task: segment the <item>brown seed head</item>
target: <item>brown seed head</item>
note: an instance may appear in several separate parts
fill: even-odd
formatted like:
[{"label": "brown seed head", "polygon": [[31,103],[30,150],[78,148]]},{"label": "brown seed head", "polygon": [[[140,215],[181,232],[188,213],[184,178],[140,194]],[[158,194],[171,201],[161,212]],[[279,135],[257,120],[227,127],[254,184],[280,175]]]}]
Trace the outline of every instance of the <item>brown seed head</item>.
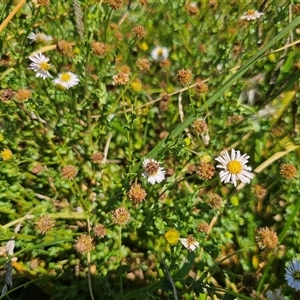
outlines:
[{"label": "brown seed head", "polygon": [[284,178],[288,180],[292,180],[296,178],[297,176],[297,168],[292,164],[281,164],[280,167],[280,173]]},{"label": "brown seed head", "polygon": [[197,229],[199,232],[203,232],[207,234],[209,230],[209,224],[205,222],[202,222],[197,225]]},{"label": "brown seed head", "polygon": [[166,69],[170,67],[171,65],[171,63],[169,59],[165,59],[161,61],[159,65],[161,68]]},{"label": "brown seed head", "polygon": [[94,234],[98,237],[103,238],[106,234],[106,229],[104,225],[100,224],[96,224],[93,229]]},{"label": "brown seed head", "polygon": [[9,89],[0,90],[0,101],[1,101],[5,103],[7,103],[14,98],[15,94],[15,93],[11,88],[7,88]]},{"label": "brown seed head", "polygon": [[141,5],[146,7],[148,4],[148,0],[138,0],[138,1]]},{"label": "brown seed head", "polygon": [[128,193],[128,195],[131,201],[132,201],[136,204],[143,202],[145,199],[147,194],[145,190],[138,184],[136,184],[136,183],[132,185]]},{"label": "brown seed head", "polygon": [[120,72],[125,73],[129,75],[130,75],[131,71],[130,67],[128,65],[124,65],[120,67],[119,70]]},{"label": "brown seed head", "polygon": [[37,0],[33,1],[37,6],[49,6],[50,4],[50,0]]},{"label": "brown seed head", "polygon": [[93,240],[89,235],[83,234],[77,238],[75,242],[74,247],[78,253],[84,254],[90,251],[94,248],[93,241]]},{"label": "brown seed head", "polygon": [[121,72],[117,74],[118,75],[113,76],[113,83],[116,85],[125,85],[129,80],[129,75],[127,73]]},{"label": "brown seed head", "polygon": [[35,227],[38,232],[42,234],[45,234],[54,227],[55,223],[54,218],[53,220],[50,216],[45,215],[41,217],[40,217],[38,221],[34,223],[37,225]]},{"label": "brown seed head", "polygon": [[267,194],[267,189],[263,186],[258,184],[253,186],[252,191],[256,197],[260,200],[264,199]]},{"label": "brown seed head", "polygon": [[208,131],[208,127],[204,119],[198,119],[194,121],[192,125],[192,129],[193,133],[195,133],[197,135],[201,135],[207,132]]},{"label": "brown seed head", "polygon": [[38,163],[36,164],[32,167],[32,173],[37,174],[38,174],[44,171],[44,166]]},{"label": "brown seed head", "polygon": [[100,163],[103,159],[104,158],[102,153],[98,152],[94,153],[91,155],[91,160],[95,163]]},{"label": "brown seed head", "polygon": [[121,0],[109,0],[107,1],[109,6],[113,9],[118,10],[122,8],[123,6],[123,1]]},{"label": "brown seed head", "polygon": [[134,35],[139,39],[141,39],[145,37],[147,33],[146,32],[145,28],[143,26],[139,25],[138,25],[134,27],[133,30]]},{"label": "brown seed head", "polygon": [[57,45],[58,50],[62,55],[66,55],[66,56],[71,58],[74,57],[73,48],[72,50],[72,45],[71,43],[64,40],[60,41],[59,41]]},{"label": "brown seed head", "polygon": [[218,5],[218,2],[215,0],[209,0],[208,5],[210,8],[214,10],[217,9]]},{"label": "brown seed head", "polygon": [[91,47],[93,52],[97,55],[101,57],[104,57],[107,53],[109,49],[108,45],[104,43],[100,42],[97,42],[95,41],[91,43]]},{"label": "brown seed head", "polygon": [[201,162],[197,170],[197,174],[203,179],[206,180],[210,180],[213,176],[215,172],[215,167],[211,164],[207,162]]},{"label": "brown seed head", "polygon": [[10,65],[11,61],[10,55],[2,54],[0,57],[0,66],[8,67]]},{"label": "brown seed head", "polygon": [[293,5],[292,9],[293,7],[293,12],[298,15],[300,15],[300,3],[298,3],[294,5]]},{"label": "brown seed head", "polygon": [[129,222],[130,218],[130,214],[128,210],[123,207],[119,207],[121,208],[117,208],[113,213],[113,221],[117,224],[121,226],[124,226]]},{"label": "brown seed head", "polygon": [[278,245],[278,238],[277,233],[267,227],[263,227],[265,228],[261,228],[257,231],[256,240],[258,244],[259,248],[263,249],[274,250]]},{"label": "brown seed head", "polygon": [[63,167],[61,171],[62,176],[66,179],[71,179],[75,178],[78,172],[78,170],[72,165],[68,165],[64,167]]},{"label": "brown seed head", "polygon": [[185,8],[187,12],[191,17],[195,17],[198,13],[199,10],[196,3],[187,2],[185,5]]},{"label": "brown seed head", "polygon": [[223,201],[222,197],[217,194],[213,193],[209,193],[208,195],[207,202],[209,206],[213,209],[216,209],[217,210],[221,208],[223,203]]},{"label": "brown seed head", "polygon": [[21,101],[25,101],[31,98],[32,94],[30,90],[26,89],[21,89],[17,91],[15,95],[16,100]]},{"label": "brown seed head", "polygon": [[207,84],[203,83],[204,82],[199,81],[195,86],[194,88],[195,92],[197,95],[204,94],[208,92],[208,88]]},{"label": "brown seed head", "polygon": [[179,70],[176,77],[177,77],[177,79],[180,83],[180,84],[184,86],[189,85],[193,77],[193,75],[191,71],[187,69],[182,69],[180,70]]},{"label": "brown seed head", "polygon": [[149,60],[144,58],[145,59],[138,59],[136,63],[137,67],[142,71],[145,72],[149,71],[150,67],[150,63]]},{"label": "brown seed head", "polygon": [[160,110],[165,111],[169,110],[168,109],[170,99],[170,95],[169,97],[168,93],[165,92],[160,95],[161,99],[160,103],[159,101],[159,106]]}]

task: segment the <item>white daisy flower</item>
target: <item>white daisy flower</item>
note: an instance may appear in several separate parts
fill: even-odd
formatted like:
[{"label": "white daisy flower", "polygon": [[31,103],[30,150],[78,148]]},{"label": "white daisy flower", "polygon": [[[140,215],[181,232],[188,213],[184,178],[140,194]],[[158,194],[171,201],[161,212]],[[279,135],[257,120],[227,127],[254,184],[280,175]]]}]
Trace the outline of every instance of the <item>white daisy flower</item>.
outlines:
[{"label": "white daisy flower", "polygon": [[158,61],[162,61],[167,59],[169,55],[169,52],[167,48],[165,47],[157,46],[151,51],[151,55],[154,60]]},{"label": "white daisy flower", "polygon": [[54,39],[50,36],[48,36],[43,33],[37,33],[31,32],[28,36],[27,38],[30,39],[30,43],[34,43],[33,42],[46,44],[51,42]]},{"label": "white daisy flower", "polygon": [[285,298],[282,294],[281,296],[281,290],[279,289],[275,289],[274,292],[270,290],[267,291],[266,294],[268,300],[286,300],[286,296]]},{"label": "white daisy flower", "polygon": [[251,20],[256,20],[261,18],[263,14],[264,13],[253,10],[248,10],[248,11],[244,13],[244,14],[241,18],[242,20],[253,21]]},{"label": "white daisy flower", "polygon": [[289,266],[285,268],[286,273],[285,274],[285,279],[286,279],[289,286],[297,290],[300,290],[300,262],[299,260],[295,260],[291,262]]},{"label": "white daisy flower", "polygon": [[182,245],[190,251],[194,251],[199,245],[199,242],[195,240],[195,239],[192,235],[188,235],[190,236],[187,236],[187,238],[180,238],[180,241]]},{"label": "white daisy flower", "polygon": [[142,174],[143,177],[147,177],[149,179],[147,179],[149,183],[153,184],[162,182],[165,178],[165,175],[166,171],[164,170],[163,169],[156,160],[145,158],[143,162],[143,167],[144,171]]},{"label": "white daisy flower", "polygon": [[78,84],[79,83],[79,79],[77,75],[71,72],[67,71],[68,72],[64,72],[60,74],[59,74],[58,78],[54,79],[54,83],[57,85],[63,86],[66,89],[68,89]]},{"label": "white daisy flower", "polygon": [[232,149],[231,152],[231,158],[227,150],[221,155],[215,159],[222,164],[217,166],[217,168],[225,169],[220,172],[221,182],[228,183],[232,183],[236,188],[237,180],[239,180],[243,183],[250,183],[250,179],[253,179],[254,175],[255,174],[248,172],[252,170],[251,167],[247,166],[249,156],[246,154],[241,155],[239,151]]},{"label": "white daisy flower", "polygon": [[52,65],[48,63],[49,59],[49,58],[45,56],[41,53],[34,53],[33,56],[29,56],[29,58],[32,62],[30,64],[29,69],[30,69],[36,72],[36,77],[41,77],[44,79],[46,79],[48,77],[53,78],[51,74],[47,71],[52,67]]}]

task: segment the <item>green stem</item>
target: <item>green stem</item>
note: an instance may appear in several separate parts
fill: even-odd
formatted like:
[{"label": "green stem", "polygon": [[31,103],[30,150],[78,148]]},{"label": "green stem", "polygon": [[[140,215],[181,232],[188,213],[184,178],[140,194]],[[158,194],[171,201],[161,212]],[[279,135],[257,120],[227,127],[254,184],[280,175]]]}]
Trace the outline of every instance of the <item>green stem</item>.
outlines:
[{"label": "green stem", "polygon": [[120,273],[119,271],[120,275],[119,273],[120,279],[120,289],[121,299],[123,299],[123,285],[122,268],[122,247],[121,249],[122,245],[122,228],[123,227],[119,226],[119,237],[118,235],[119,241],[118,240],[119,244],[119,263],[120,269],[119,267]]}]

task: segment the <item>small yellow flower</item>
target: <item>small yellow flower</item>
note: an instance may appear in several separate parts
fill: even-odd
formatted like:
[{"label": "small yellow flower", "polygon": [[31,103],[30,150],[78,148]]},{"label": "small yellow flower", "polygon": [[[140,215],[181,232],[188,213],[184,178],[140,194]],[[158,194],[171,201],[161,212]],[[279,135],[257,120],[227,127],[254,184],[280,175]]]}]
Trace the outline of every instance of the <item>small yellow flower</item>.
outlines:
[{"label": "small yellow flower", "polygon": [[135,79],[131,84],[131,86],[132,90],[136,92],[140,92],[142,89],[142,84],[140,80],[139,79]]},{"label": "small yellow flower", "polygon": [[10,160],[11,159],[13,155],[11,151],[8,149],[4,149],[0,154],[3,160],[6,161]]},{"label": "small yellow flower", "polygon": [[178,243],[180,234],[179,233],[176,229],[169,229],[164,235],[165,238],[170,245],[174,245]]},{"label": "small yellow flower", "polygon": [[149,47],[148,46],[146,42],[142,42],[139,46],[140,49],[144,51],[147,51]]}]

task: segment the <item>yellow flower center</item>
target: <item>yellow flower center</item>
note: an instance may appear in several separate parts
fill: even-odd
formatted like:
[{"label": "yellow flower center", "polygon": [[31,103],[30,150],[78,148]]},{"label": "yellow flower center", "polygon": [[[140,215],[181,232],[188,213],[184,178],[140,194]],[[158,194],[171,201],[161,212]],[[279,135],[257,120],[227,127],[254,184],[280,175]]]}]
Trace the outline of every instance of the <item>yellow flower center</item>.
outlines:
[{"label": "yellow flower center", "polygon": [[293,274],[293,276],[295,280],[299,280],[300,278],[300,272],[299,271],[295,271]]},{"label": "yellow flower center", "polygon": [[64,73],[62,74],[60,79],[65,82],[66,82],[70,81],[71,77],[72,76],[68,73]]},{"label": "yellow flower center", "polygon": [[227,165],[227,169],[230,173],[235,174],[239,174],[242,170],[242,164],[239,162],[241,161],[234,160],[230,161]]},{"label": "yellow flower center", "polygon": [[255,11],[253,10],[248,10],[247,13],[247,15],[255,15]]},{"label": "yellow flower center", "polygon": [[42,62],[42,64],[41,62],[39,66],[41,70],[48,71],[51,67],[47,62]]},{"label": "yellow flower center", "polygon": [[41,33],[37,34],[36,35],[36,43],[44,43],[46,40],[46,35]]},{"label": "yellow flower center", "polygon": [[163,53],[162,49],[158,49],[157,52],[158,56],[161,56]]}]

